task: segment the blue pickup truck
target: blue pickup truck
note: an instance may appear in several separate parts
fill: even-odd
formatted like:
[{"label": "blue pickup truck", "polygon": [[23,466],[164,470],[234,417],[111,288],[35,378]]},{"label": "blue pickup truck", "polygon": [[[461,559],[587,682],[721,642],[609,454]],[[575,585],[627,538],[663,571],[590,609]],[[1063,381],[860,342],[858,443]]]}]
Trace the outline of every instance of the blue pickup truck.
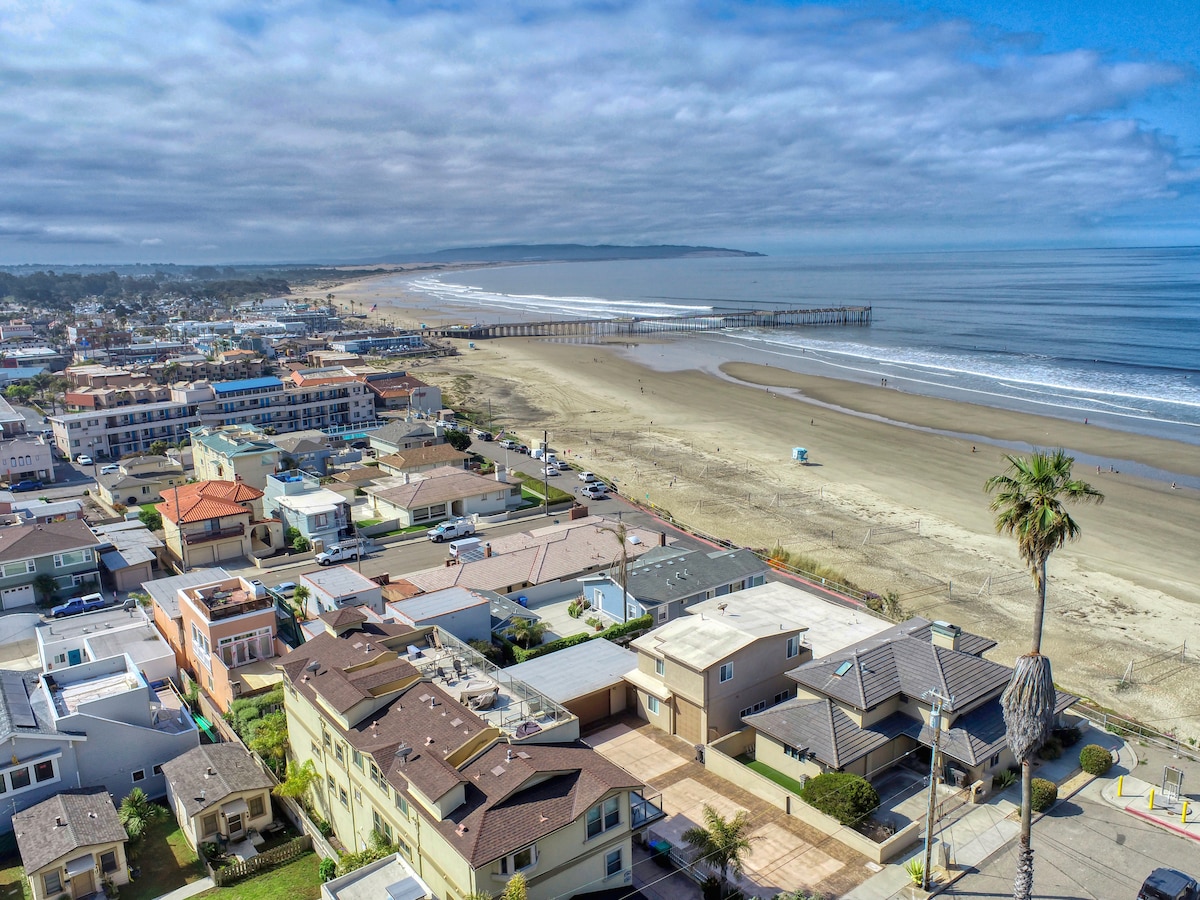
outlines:
[{"label": "blue pickup truck", "polygon": [[101,594],[95,593],[72,599],[64,604],[54,607],[51,611],[52,617],[57,618],[99,610],[106,608],[107,602]]}]

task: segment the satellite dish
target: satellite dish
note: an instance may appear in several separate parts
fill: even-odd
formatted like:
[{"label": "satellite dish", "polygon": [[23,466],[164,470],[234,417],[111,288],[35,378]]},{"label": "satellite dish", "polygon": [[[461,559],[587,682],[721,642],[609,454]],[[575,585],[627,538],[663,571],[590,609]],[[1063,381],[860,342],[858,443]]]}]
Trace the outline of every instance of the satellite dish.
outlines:
[{"label": "satellite dish", "polygon": [[321,665],[318,660],[313,660],[306,666],[306,670],[310,672],[315,673],[320,669]]}]

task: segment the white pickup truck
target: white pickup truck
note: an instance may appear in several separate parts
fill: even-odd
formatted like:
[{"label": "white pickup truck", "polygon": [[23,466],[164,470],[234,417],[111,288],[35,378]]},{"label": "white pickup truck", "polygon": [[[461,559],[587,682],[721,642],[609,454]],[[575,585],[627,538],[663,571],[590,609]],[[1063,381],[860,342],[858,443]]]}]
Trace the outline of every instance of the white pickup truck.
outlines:
[{"label": "white pickup truck", "polygon": [[347,542],[330,547],[314,557],[315,561],[322,567],[353,560],[358,560],[360,556],[367,556],[371,549],[369,540]]},{"label": "white pickup truck", "polygon": [[445,521],[427,532],[427,537],[431,542],[439,543],[475,534],[475,524],[466,518],[450,521]]}]

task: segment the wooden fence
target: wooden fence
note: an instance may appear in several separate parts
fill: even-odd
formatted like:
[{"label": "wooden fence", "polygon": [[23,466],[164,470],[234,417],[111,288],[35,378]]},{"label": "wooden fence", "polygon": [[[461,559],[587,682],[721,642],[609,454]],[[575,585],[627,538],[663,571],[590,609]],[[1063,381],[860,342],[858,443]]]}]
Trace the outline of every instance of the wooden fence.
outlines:
[{"label": "wooden fence", "polygon": [[213,867],[206,859],[206,865],[215,885],[225,886],[264,870],[290,861],[312,850],[312,838],[308,835],[303,835],[292,840],[285,844],[255,856],[249,859],[218,868]]}]

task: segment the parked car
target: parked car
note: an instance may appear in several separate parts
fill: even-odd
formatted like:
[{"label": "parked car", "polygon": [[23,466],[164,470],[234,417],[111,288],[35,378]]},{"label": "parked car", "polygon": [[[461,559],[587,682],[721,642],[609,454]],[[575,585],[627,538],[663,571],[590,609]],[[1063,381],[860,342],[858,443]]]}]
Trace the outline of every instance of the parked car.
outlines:
[{"label": "parked car", "polygon": [[569,464],[565,461],[556,459],[551,462],[559,471],[569,471],[571,468]]},{"label": "parked car", "polygon": [[274,591],[283,597],[290,598],[294,596],[297,586],[298,585],[294,582],[289,581],[280,583],[274,587]]},{"label": "parked car", "polygon": [[437,543],[449,540],[453,540],[475,534],[475,524],[466,518],[457,520],[448,520],[440,523],[434,528],[426,532],[428,540]]},{"label": "parked car", "polygon": [[61,605],[53,607],[51,611],[52,617],[57,618],[104,609],[107,603],[101,594],[95,593],[72,599]]},{"label": "parked car", "polygon": [[1200,884],[1192,877],[1174,869],[1162,867],[1155,869],[1144,882],[1137,896],[1137,900],[1200,900]]},{"label": "parked car", "polygon": [[558,476],[560,474],[556,466],[552,465],[548,465],[541,468],[541,473],[548,477]]},{"label": "parked car", "polygon": [[493,436],[491,432],[483,429],[474,429],[474,435],[484,442],[489,442],[493,440]]},{"label": "parked car", "polygon": [[507,450],[517,450],[520,445],[515,440],[509,439],[503,439],[498,442],[498,446]]},{"label": "parked car", "polygon": [[76,462],[80,465],[88,466],[95,464],[91,456],[84,454],[82,454],[77,457]]},{"label": "parked car", "polygon": [[112,474],[116,474],[120,472],[120,465],[116,464],[109,464],[100,468],[99,473],[103,475]]},{"label": "parked car", "polygon": [[521,444],[515,448],[517,452],[522,454],[529,455],[531,450],[525,445]]},{"label": "parked car", "polygon": [[359,559],[360,553],[359,545],[356,541],[348,544],[339,544],[317,554],[314,558],[317,563],[322,566]]},{"label": "parked car", "polygon": [[591,472],[585,471],[578,474],[578,479],[586,483],[591,483],[597,481],[596,476]]},{"label": "parked car", "polygon": [[585,485],[580,491],[581,496],[589,499],[598,500],[607,499],[609,496],[607,489],[602,483],[596,482]]},{"label": "parked car", "polygon": [[21,492],[39,490],[43,488],[43,482],[39,480],[22,480],[12,485],[10,490],[14,492]]}]

